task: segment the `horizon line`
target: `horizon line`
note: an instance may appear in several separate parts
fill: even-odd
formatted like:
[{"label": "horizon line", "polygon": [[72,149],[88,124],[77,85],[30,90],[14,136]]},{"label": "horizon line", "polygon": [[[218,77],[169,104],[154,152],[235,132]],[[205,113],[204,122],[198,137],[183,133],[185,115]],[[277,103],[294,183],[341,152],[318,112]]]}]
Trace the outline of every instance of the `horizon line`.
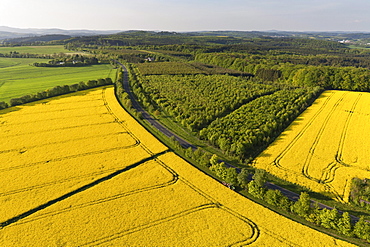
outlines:
[{"label": "horizon line", "polygon": [[0,28],[14,29],[23,30],[53,30],[55,29],[63,31],[80,31],[113,32],[141,31],[164,32],[176,32],[180,33],[197,32],[267,32],[271,33],[278,32],[285,32],[308,33],[327,33],[331,32],[336,33],[370,33],[370,31],[362,30],[357,30],[353,31],[347,30],[283,30],[271,29],[267,30],[257,29],[246,30],[238,29],[212,29],[190,30],[179,30],[157,29],[144,29],[140,28],[126,29],[96,29],[80,28],[76,28],[68,29],[70,28],[50,27],[14,27],[3,25],[1,25]]}]

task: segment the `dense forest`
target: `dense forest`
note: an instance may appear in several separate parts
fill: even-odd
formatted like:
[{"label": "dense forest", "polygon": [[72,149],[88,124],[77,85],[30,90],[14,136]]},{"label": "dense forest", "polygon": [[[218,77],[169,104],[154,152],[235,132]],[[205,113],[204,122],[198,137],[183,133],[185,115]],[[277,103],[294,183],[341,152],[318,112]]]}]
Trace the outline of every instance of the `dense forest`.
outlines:
[{"label": "dense forest", "polygon": [[[234,69],[254,74],[266,81],[277,81],[297,86],[320,86],[326,89],[337,89],[361,91],[370,91],[370,86],[369,82],[370,80],[369,65],[364,63],[360,67],[358,60],[346,60],[343,58],[338,58],[336,62],[331,65],[326,66],[322,64],[316,65],[309,64],[314,62],[307,57],[299,56],[294,62],[290,62],[286,59],[279,60],[279,56],[269,59],[271,56],[250,56],[247,58],[239,58],[229,54],[209,53],[207,54],[200,54],[196,56],[196,60],[205,63],[212,63],[216,65]],[[330,61],[323,58],[323,63]],[[313,61],[319,60],[315,56]],[[351,63],[351,67],[346,65]],[[293,60],[295,56],[291,56]]]},{"label": "dense forest", "polygon": [[[163,111],[165,111],[191,130],[200,130],[219,117],[226,115],[244,104],[257,98],[263,95],[267,95],[279,90],[279,86],[266,85],[256,83],[243,79],[226,75],[201,75],[178,76],[161,75],[159,76],[147,76],[141,81],[140,85],[147,99],[142,99],[145,105],[148,99],[152,105],[157,105]],[[137,89],[137,94],[140,100],[141,92]],[[134,90],[137,88],[134,84]]]},{"label": "dense forest", "polygon": [[242,159],[248,158],[265,147],[301,113],[308,105],[314,99],[318,96],[321,91],[319,87],[314,88],[302,88],[283,90],[278,91],[270,95],[263,96],[246,104],[224,117],[218,118],[205,128],[200,131],[200,137],[209,141],[214,145],[220,148],[223,152],[237,156]]}]

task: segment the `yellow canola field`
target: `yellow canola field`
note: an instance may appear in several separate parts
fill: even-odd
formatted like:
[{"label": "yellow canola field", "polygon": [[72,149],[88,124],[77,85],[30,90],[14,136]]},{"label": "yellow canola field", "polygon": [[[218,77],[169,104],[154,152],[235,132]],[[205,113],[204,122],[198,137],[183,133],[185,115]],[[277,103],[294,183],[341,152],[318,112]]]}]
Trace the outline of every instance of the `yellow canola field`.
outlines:
[{"label": "yellow canola field", "polygon": [[299,184],[318,192],[327,192],[339,201],[348,201],[350,190],[350,184],[353,177],[370,178],[370,157],[367,153],[370,148],[370,101],[370,94],[361,92],[335,91],[325,91],[320,97],[287,128],[277,140],[273,143],[254,161],[254,165],[291,182]]},{"label": "yellow canola field", "polygon": [[120,107],[114,96],[113,87],[106,87],[72,94],[0,111],[0,126],[2,134],[0,138],[0,202],[0,246],[244,246],[352,246],[347,243],[321,233],[285,218],[235,193],[193,167],[169,150],[151,135]]}]

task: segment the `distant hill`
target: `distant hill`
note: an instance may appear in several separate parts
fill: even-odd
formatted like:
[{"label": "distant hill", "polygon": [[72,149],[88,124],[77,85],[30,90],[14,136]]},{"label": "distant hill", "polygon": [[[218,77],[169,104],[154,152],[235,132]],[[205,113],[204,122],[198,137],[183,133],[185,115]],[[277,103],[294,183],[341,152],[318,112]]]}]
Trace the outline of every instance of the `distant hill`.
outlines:
[{"label": "distant hill", "polygon": [[[66,38],[71,37],[84,36],[101,35],[105,35],[112,34],[120,32],[120,30],[111,30],[107,31],[93,30],[74,30],[52,29],[43,29],[29,28],[25,29],[19,28],[15,28],[4,26],[0,26],[0,42],[6,39],[11,40],[11,39],[26,38],[32,37],[34,41],[43,41],[42,39],[48,39],[44,41],[52,41],[50,39],[51,37],[58,38],[55,40],[60,40],[61,35],[65,35]],[[44,37],[39,40],[34,38],[42,36]]]},{"label": "distant hill", "polygon": [[63,40],[68,39],[73,37],[69,35],[65,35],[51,34],[52,35],[47,35],[28,37],[24,37],[8,39],[4,39],[3,42],[3,43],[10,44],[8,43],[15,44],[29,44],[41,42],[46,42]]},{"label": "distant hill", "polygon": [[0,31],[0,41],[6,39],[11,38],[24,37],[25,35],[20,33],[16,33],[4,31]]},{"label": "distant hill", "polygon": [[351,40],[366,39],[370,38],[370,32],[345,32],[341,31],[325,32],[312,32],[284,31],[273,30],[269,31],[208,31],[190,32],[186,34],[197,35],[220,36],[238,37],[245,38],[268,37],[288,37],[309,38],[336,40],[347,39]]},{"label": "distant hill", "polygon": [[359,44],[365,46],[370,44],[370,32],[345,32],[341,31],[335,32],[313,32],[283,31],[274,30],[268,31],[234,31],[230,30],[210,31],[180,32],[156,31],[130,30],[125,31],[119,30],[102,31],[96,30],[66,30],[54,28],[50,29],[24,28],[15,28],[4,26],[0,26],[0,45],[5,43],[13,45],[36,44],[40,42],[57,42],[63,40],[70,42],[82,37],[81,41],[90,44],[100,44],[99,36],[105,36],[105,44],[116,45],[142,45],[155,44],[159,45],[188,43],[193,44],[205,43],[234,44],[239,43],[240,39],[259,38],[306,38],[323,40],[340,41],[351,44]]}]

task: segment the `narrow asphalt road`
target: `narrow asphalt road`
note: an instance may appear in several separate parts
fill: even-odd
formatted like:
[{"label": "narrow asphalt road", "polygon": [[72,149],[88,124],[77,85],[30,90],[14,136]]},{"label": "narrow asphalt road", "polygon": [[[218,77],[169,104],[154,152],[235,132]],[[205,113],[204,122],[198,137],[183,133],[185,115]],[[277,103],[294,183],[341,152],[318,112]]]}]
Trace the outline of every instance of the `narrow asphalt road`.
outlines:
[{"label": "narrow asphalt road", "polygon": [[[161,132],[168,137],[173,137],[179,142],[182,147],[187,148],[191,147],[194,151],[198,148],[180,137],[169,130],[155,119],[146,111],[142,107],[135,98],[133,93],[129,84],[128,72],[126,67],[122,63],[115,61],[119,65],[120,65],[124,71],[123,76],[123,86],[125,91],[127,92],[132,103],[132,107],[137,111],[141,113],[143,118],[149,123]],[[273,189],[281,191],[282,194],[286,196],[292,201],[297,201],[300,195],[296,193],[274,184],[266,181],[266,187],[269,189]],[[334,208],[318,202],[319,207],[323,209],[324,208],[331,210]],[[237,172],[240,172],[240,168],[234,166],[225,162],[228,167],[233,167],[237,169]],[[352,220],[356,222],[359,218],[355,216],[351,215]],[[317,201],[311,200],[312,203],[316,203]]]},{"label": "narrow asphalt road", "polygon": [[122,64],[117,61],[114,61],[121,66],[124,72],[123,77],[123,86],[125,91],[127,92],[132,103],[132,106],[134,109],[142,114],[142,118],[146,120],[146,121],[168,137],[173,137],[179,142],[182,147],[187,148],[191,147],[194,151],[197,147],[191,144],[180,137],[168,129],[151,116],[148,112],[144,110],[140,104],[139,104],[134,95],[129,84],[127,68]]}]

